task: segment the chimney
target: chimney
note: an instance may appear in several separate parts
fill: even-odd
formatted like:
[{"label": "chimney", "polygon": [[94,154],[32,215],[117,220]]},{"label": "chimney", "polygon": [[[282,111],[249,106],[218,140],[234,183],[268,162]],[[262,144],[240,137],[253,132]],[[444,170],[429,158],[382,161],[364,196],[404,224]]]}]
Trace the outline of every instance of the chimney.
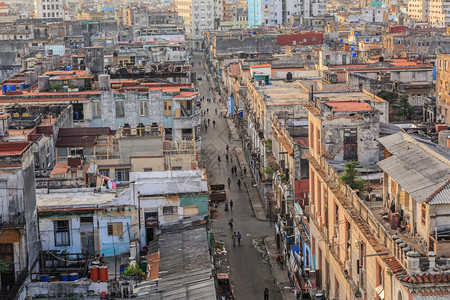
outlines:
[{"label": "chimney", "polygon": [[420,271],[419,265],[420,261],[420,256],[417,252],[411,251],[407,253],[408,259],[408,274],[410,275],[414,275],[419,273]]},{"label": "chimney", "polygon": [[429,258],[429,269],[435,269],[436,263],[435,265],[436,254],[433,252],[429,252],[428,256]]}]

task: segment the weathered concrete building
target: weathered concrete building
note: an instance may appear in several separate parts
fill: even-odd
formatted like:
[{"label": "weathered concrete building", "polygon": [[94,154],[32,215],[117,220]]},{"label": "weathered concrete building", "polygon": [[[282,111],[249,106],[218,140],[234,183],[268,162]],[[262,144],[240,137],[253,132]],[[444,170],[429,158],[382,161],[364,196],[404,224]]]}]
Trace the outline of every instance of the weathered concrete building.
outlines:
[{"label": "weathered concrete building", "polygon": [[0,242],[2,249],[2,261],[7,264],[11,271],[1,273],[2,295],[14,298],[20,287],[29,274],[29,272],[35,272],[39,271],[39,265],[37,264],[39,251],[39,240],[37,228],[36,197],[35,191],[34,160],[30,142],[13,142],[9,143],[0,143],[0,179],[1,219]]},{"label": "weathered concrete building", "polygon": [[449,92],[450,88],[450,54],[438,54],[436,64],[437,70],[436,85],[437,107],[437,122],[442,122],[450,125],[450,96]]}]

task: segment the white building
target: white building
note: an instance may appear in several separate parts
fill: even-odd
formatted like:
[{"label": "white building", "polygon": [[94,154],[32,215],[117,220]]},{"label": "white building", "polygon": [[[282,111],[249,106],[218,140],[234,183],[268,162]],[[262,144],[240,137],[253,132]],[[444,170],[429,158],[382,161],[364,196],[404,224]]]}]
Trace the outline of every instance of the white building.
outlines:
[{"label": "white building", "polygon": [[281,25],[288,24],[290,19],[292,15],[300,15],[304,18],[324,15],[327,13],[327,9],[325,0],[307,0],[303,1],[299,0],[262,0],[261,10],[262,20],[262,25],[269,26],[276,26]]},{"label": "white building", "polygon": [[222,0],[177,0],[175,1],[177,8],[178,14],[183,18],[185,30],[187,38],[190,42],[193,49],[198,50],[202,50],[203,32],[205,30],[210,30],[215,28],[215,15],[221,15],[222,4]]},{"label": "white building", "polygon": [[64,18],[64,8],[66,7],[66,3],[65,0],[34,0],[35,17],[38,18]]}]

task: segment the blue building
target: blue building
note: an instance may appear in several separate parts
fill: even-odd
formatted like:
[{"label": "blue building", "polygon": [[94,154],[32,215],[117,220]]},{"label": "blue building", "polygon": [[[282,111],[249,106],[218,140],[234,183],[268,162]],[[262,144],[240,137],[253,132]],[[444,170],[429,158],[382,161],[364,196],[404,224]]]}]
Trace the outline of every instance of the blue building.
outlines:
[{"label": "blue building", "polygon": [[261,0],[248,0],[248,26],[251,27],[256,27],[262,25],[262,5]]}]

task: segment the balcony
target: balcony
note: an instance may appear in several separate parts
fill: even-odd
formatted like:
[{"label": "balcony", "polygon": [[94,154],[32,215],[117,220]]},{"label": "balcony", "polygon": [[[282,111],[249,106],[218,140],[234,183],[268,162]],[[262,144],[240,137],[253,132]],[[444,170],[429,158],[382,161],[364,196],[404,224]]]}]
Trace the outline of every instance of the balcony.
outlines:
[{"label": "balcony", "polygon": [[286,200],[293,200],[294,198],[294,191],[292,186],[290,182],[286,178],[284,174],[278,171],[274,174],[274,184],[278,185],[282,191],[283,195]]},{"label": "balcony", "polygon": [[176,129],[190,129],[199,126],[201,122],[201,118],[199,113],[196,113],[189,116],[179,117],[175,117],[174,119],[173,128]]},{"label": "balcony", "polygon": [[190,140],[192,141],[164,141],[163,146],[163,151],[164,155],[179,154],[195,154],[196,149],[195,145],[195,141]]},{"label": "balcony", "polygon": [[0,217],[0,231],[4,229],[19,228],[23,227],[24,226],[26,221],[25,218],[25,214],[23,213],[18,214],[2,215]]},{"label": "balcony", "polygon": [[154,123],[150,125],[145,125],[141,123],[136,126],[137,127],[132,127],[128,124],[123,124],[125,125],[120,126],[117,132],[117,136],[118,138],[141,137],[159,137],[163,136],[163,129],[162,124],[158,124]]}]

